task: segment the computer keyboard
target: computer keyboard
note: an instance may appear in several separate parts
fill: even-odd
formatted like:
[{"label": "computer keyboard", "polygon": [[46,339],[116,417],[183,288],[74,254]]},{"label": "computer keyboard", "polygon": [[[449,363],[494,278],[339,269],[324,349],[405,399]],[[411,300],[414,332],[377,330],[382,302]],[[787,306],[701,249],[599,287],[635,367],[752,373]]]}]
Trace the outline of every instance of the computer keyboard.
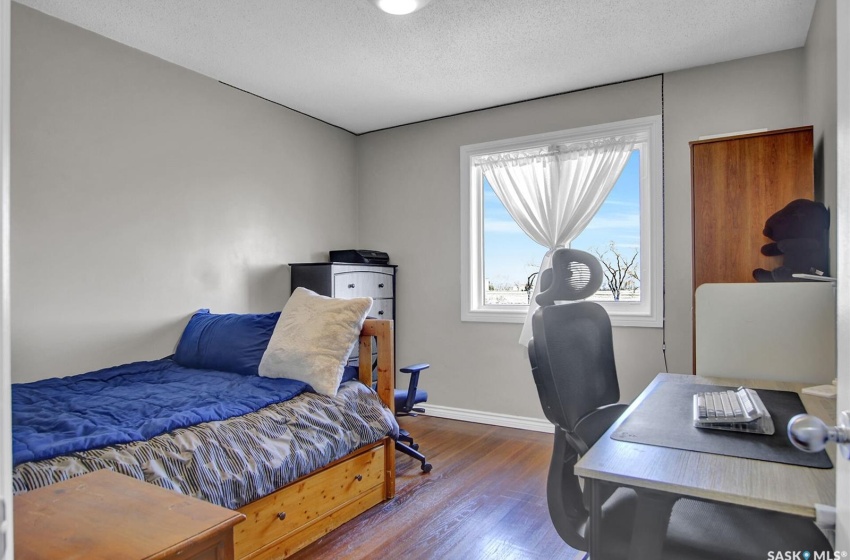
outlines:
[{"label": "computer keyboard", "polygon": [[774,434],[774,427],[770,415],[756,392],[751,389],[740,387],[735,390],[729,390],[698,393],[694,395],[694,426],[700,428],[707,428],[765,434]]}]

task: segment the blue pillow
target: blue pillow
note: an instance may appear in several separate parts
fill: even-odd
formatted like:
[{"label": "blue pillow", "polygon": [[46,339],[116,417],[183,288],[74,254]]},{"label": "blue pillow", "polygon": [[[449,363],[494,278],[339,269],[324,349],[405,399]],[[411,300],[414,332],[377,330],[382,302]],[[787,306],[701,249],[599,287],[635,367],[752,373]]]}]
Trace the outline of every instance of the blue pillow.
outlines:
[{"label": "blue pillow", "polygon": [[173,358],[176,363],[187,368],[216,370],[248,375],[258,375],[258,366],[267,347],[281,312],[262,314],[211,314],[208,309],[202,309],[194,314],[185,328],[178,344]]},{"label": "blue pillow", "polygon": [[343,375],[340,382],[341,383],[357,379],[359,379],[359,371],[358,366],[346,365],[343,371]]}]

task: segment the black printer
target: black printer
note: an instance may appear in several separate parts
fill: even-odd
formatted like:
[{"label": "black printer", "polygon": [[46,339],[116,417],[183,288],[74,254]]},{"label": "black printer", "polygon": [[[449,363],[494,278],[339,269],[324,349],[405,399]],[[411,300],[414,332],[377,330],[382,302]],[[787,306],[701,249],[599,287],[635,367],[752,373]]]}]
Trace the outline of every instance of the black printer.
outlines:
[{"label": "black printer", "polygon": [[387,265],[389,262],[389,257],[387,253],[382,251],[358,249],[341,250],[329,251],[329,262],[347,263]]}]

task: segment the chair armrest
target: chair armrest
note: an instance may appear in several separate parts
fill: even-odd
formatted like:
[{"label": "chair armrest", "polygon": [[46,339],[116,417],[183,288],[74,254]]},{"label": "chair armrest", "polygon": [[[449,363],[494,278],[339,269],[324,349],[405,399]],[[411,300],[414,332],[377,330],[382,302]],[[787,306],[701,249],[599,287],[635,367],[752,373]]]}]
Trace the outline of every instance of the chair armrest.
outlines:
[{"label": "chair armrest", "polygon": [[[410,365],[399,369],[400,372],[410,374],[409,382],[406,397],[403,403],[399,403],[396,412],[400,414],[413,414],[414,411],[419,412],[423,410],[414,408],[416,396],[417,396],[419,376],[421,371],[429,368],[431,364],[425,363]],[[427,395],[423,395],[423,398],[427,399]]]}]

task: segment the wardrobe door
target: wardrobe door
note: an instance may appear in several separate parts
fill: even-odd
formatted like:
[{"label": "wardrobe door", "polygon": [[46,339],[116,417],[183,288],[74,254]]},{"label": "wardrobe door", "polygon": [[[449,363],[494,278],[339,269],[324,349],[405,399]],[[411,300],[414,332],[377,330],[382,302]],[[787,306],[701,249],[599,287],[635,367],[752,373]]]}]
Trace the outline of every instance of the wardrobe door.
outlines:
[{"label": "wardrobe door", "polygon": [[782,130],[691,142],[693,234],[693,289],[704,283],[754,282],[752,271],[757,268],[773,269],[781,264],[780,257],[764,257],[760,251],[763,244],[770,242],[762,233],[766,219],[794,199],[813,199],[814,191],[812,127]]}]

